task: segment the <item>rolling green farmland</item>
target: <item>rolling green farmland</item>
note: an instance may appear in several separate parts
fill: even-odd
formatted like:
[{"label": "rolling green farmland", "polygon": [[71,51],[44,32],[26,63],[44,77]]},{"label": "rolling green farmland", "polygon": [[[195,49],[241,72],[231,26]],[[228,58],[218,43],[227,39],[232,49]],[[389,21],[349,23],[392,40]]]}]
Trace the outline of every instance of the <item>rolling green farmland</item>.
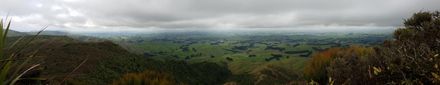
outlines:
[{"label": "rolling green farmland", "polygon": [[232,72],[236,74],[245,73],[249,73],[265,65],[278,66],[290,70],[301,71],[304,63],[313,53],[333,47],[343,47],[351,45],[359,45],[370,46],[382,43],[385,39],[389,39],[391,35],[385,34],[356,34],[348,33],[344,34],[332,33],[308,34],[232,34],[228,35],[224,34],[212,34],[200,32],[192,32],[188,33],[162,33],[145,35],[141,34],[133,36],[121,37],[113,37],[108,38],[122,45],[133,52],[148,57],[159,60],[182,60],[190,63],[203,62],[213,62],[227,65]]}]

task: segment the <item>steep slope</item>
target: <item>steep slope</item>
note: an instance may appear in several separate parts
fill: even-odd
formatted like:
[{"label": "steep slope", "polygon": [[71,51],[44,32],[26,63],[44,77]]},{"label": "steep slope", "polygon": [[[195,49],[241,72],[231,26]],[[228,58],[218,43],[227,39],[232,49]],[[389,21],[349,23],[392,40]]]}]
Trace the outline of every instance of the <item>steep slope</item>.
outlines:
[{"label": "steep slope", "polygon": [[[86,63],[82,64],[80,68],[67,78],[66,84],[80,85],[89,84],[95,85],[108,84],[128,73],[133,73],[142,72],[146,70],[165,72],[171,74],[171,77],[177,81],[187,84],[203,84],[205,85],[220,84],[224,83],[231,73],[226,67],[213,63],[208,63],[206,62],[190,64],[183,61],[160,61],[151,59],[138,55],[130,53],[118,45],[108,41],[98,42],[84,42],[64,36],[38,36],[29,44],[25,43],[33,36],[26,36],[17,46],[7,50],[9,53],[14,52],[18,52],[21,57],[27,57],[36,51],[35,57],[31,60],[30,64],[39,64],[43,67],[40,73],[41,77],[47,79],[49,84],[58,84],[83,61],[87,59]],[[19,39],[19,37],[9,37],[9,45],[15,40]],[[25,49],[18,51],[21,47]]]},{"label": "steep slope", "polygon": [[[26,57],[30,55],[37,50],[36,55],[30,63],[36,63],[41,64],[44,68],[41,74],[44,78],[48,78],[48,80],[57,80],[63,78],[82,62],[82,61],[87,59],[86,63],[83,64],[73,75],[79,75],[85,73],[87,73],[95,68],[94,66],[100,61],[110,57],[117,57],[121,56],[132,55],[131,54],[116,44],[107,41],[101,42],[81,42],[68,37],[62,36],[39,36],[34,40],[30,44],[26,45],[26,42],[31,39],[32,36],[26,36],[18,43],[16,47],[9,49],[8,52],[15,52],[21,48],[25,48],[17,53],[22,57]],[[12,42],[18,39],[20,37],[10,37],[8,42]]]}]

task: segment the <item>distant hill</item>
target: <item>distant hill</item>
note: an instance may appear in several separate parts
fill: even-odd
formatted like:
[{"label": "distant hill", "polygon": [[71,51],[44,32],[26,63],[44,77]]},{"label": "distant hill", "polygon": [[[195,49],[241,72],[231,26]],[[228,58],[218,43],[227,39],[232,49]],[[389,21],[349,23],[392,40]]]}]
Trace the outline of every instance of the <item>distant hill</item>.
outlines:
[{"label": "distant hill", "polygon": [[[41,35],[53,35],[60,36],[71,35],[71,34],[67,32],[57,31],[44,31],[39,34]],[[27,32],[27,34],[34,35],[38,33],[39,32]]]},{"label": "distant hill", "polygon": [[[116,44],[107,41],[99,42],[83,42],[64,36],[47,36],[41,35],[36,38],[30,45],[24,46],[25,42],[31,38],[31,36],[27,36],[15,47],[8,50],[13,52],[22,47],[26,48],[22,50],[19,55],[28,56],[32,52],[38,50],[36,57],[31,63],[38,63],[45,67],[44,71],[42,73],[43,77],[50,79],[54,79],[56,80],[61,78],[71,71],[84,60],[88,58],[88,61],[78,69],[75,75],[86,73],[94,68],[95,65],[100,61],[110,57],[120,57],[132,54],[127,51]],[[12,42],[18,39],[20,37],[10,37],[7,42]]]},{"label": "distant hill", "polygon": [[12,30],[9,30],[8,33],[7,37],[8,36],[22,36],[29,35],[25,33]]},{"label": "distant hill", "polygon": [[[66,38],[69,37],[67,38],[72,38],[79,41],[86,42],[102,42],[107,40],[103,39],[90,36],[87,36],[79,34],[72,33],[60,31],[44,31],[39,34],[41,36],[66,36]],[[39,32],[21,32],[13,31],[13,34],[12,35],[16,36],[21,35],[19,36],[35,35]]]}]

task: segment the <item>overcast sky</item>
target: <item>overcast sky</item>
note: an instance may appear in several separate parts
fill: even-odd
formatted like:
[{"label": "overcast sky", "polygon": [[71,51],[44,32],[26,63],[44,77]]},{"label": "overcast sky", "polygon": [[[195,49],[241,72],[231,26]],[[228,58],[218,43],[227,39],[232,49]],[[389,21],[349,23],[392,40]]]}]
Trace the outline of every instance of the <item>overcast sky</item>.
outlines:
[{"label": "overcast sky", "polygon": [[223,30],[246,29],[268,29],[272,30],[281,29],[305,30],[309,29],[322,30],[355,29],[363,29],[374,28],[387,29],[394,28],[401,25],[402,20],[411,16],[413,12],[440,10],[440,0],[341,0],[1,0],[0,11],[0,15],[4,17],[8,14],[13,18],[13,29],[22,31],[35,30],[47,25],[49,25],[49,30],[60,30],[76,32],[89,31],[135,31],[146,30],[169,29],[177,29],[181,30],[192,29],[212,29]]}]

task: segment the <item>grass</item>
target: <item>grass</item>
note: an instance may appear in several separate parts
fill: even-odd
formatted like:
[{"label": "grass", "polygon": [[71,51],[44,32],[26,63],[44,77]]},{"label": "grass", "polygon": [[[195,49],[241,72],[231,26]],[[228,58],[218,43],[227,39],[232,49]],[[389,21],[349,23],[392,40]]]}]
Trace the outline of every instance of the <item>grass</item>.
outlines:
[{"label": "grass", "polygon": [[[11,53],[8,55],[7,56],[5,52],[6,48],[11,48],[5,46],[8,33],[8,32],[10,29],[11,23],[11,19],[9,19],[9,21],[1,19],[0,22],[0,50],[1,48],[0,54],[1,58],[0,67],[1,65],[0,74],[0,78],[1,84],[6,85],[13,85],[19,81],[23,75],[30,71],[31,70],[39,66],[41,64],[35,64],[30,66],[32,67],[25,67],[26,64],[27,66],[27,63],[33,56],[26,57],[22,59],[18,59],[16,54],[15,53]],[[20,41],[22,39],[18,39],[13,45],[12,43],[11,47],[15,45],[15,43],[16,43]],[[35,53],[39,50],[37,50],[33,53]],[[6,22],[4,24],[4,21],[8,21]]]},{"label": "grass", "polygon": [[[198,53],[203,53],[203,55],[199,57],[194,57],[189,60],[189,62],[205,62],[203,61],[221,63],[225,62],[228,64],[228,68],[235,74],[239,74],[248,73],[262,66],[267,65],[271,65],[284,68],[293,71],[298,71],[302,69],[304,62],[304,61],[308,59],[303,57],[298,57],[297,55],[287,54],[286,53],[275,50],[264,50],[266,46],[267,45],[261,44],[256,44],[256,47],[249,48],[249,50],[253,50],[248,53],[244,52],[234,53],[232,53],[223,49],[231,49],[235,45],[231,43],[228,43],[233,41],[228,41],[228,42],[218,45],[210,45],[207,43],[196,43],[189,46],[190,48],[194,48],[198,50],[197,54]],[[281,58],[281,60],[275,60],[268,62],[265,59],[269,57],[274,53],[277,54],[282,54],[285,56],[291,56],[291,58],[289,59],[285,57]],[[225,58],[229,58],[233,59],[233,61],[229,61]],[[252,55],[256,55],[256,57],[247,57],[252,54]],[[311,47],[307,47],[309,48],[301,48],[304,49],[311,49]],[[181,55],[181,53],[176,53],[176,55]],[[210,55],[216,56],[212,58],[211,58]],[[284,45],[281,47],[289,47]],[[172,53],[174,52],[169,52]]]},{"label": "grass", "polygon": [[[262,66],[268,65],[280,67],[293,71],[299,71],[303,68],[304,60],[305,62],[308,58],[298,56],[301,54],[288,54],[283,51],[273,50],[265,50],[268,45],[259,43],[255,43],[253,48],[252,46],[246,50],[235,53],[225,50],[228,49],[232,49],[236,46],[245,46],[249,44],[247,42],[243,43],[239,41],[244,41],[248,39],[236,39],[235,37],[227,39],[224,43],[216,45],[212,45],[208,42],[201,42],[204,40],[199,40],[199,42],[188,45],[189,51],[185,52],[178,48],[184,44],[174,43],[170,41],[145,41],[135,47],[143,48],[144,51],[149,52],[165,52],[165,54],[159,54],[152,58],[157,59],[172,59],[174,58],[169,56],[177,55],[179,57],[178,60],[184,60],[186,56],[194,54],[202,53],[201,56],[190,57],[192,58],[187,61],[191,63],[204,62],[227,63],[229,69],[235,74],[248,73]],[[294,47],[290,46],[287,42],[281,42],[280,44],[276,44],[276,47],[286,48],[286,51],[297,51],[308,50],[314,52],[313,48],[311,47],[327,48],[332,45],[323,45],[315,46],[309,45],[305,42],[297,42],[301,45]],[[278,60],[267,61],[265,60],[273,55],[271,54],[280,54],[284,56]],[[247,57],[250,55],[257,55],[254,57]],[[233,59],[233,61],[229,61],[225,58]],[[192,51],[193,48],[198,51]],[[270,42],[269,40],[264,42]],[[291,58],[287,58],[288,55]]]}]

